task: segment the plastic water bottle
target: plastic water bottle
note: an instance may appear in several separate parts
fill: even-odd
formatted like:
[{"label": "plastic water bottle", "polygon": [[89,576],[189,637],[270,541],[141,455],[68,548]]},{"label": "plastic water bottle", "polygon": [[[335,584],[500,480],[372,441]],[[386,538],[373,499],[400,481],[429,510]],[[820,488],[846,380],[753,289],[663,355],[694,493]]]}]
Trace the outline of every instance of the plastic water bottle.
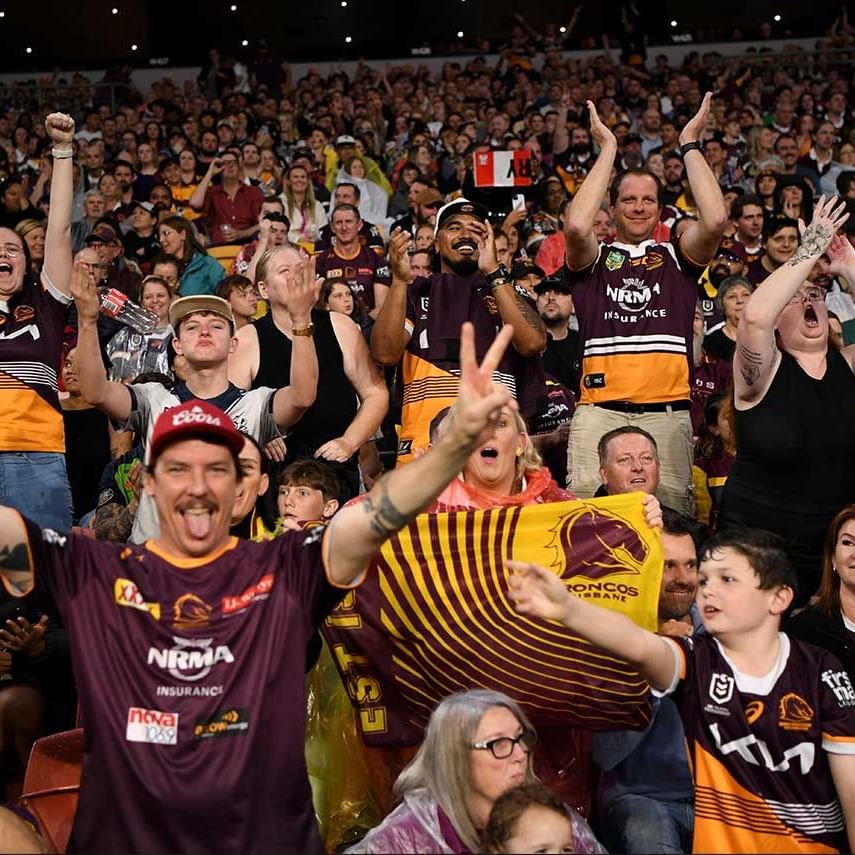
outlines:
[{"label": "plastic water bottle", "polygon": [[155,313],[142,307],[134,302],[124,293],[116,289],[105,289],[98,289],[101,302],[100,312],[105,315],[127,325],[143,335],[149,335],[157,329],[159,319]]}]

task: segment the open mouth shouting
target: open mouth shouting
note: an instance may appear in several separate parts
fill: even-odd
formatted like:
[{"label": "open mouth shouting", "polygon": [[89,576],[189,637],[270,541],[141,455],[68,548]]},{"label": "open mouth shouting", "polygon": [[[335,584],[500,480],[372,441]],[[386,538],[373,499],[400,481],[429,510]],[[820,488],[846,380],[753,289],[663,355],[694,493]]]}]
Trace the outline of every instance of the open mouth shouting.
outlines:
[{"label": "open mouth shouting", "polygon": [[804,311],[803,317],[806,326],[810,328],[819,328],[819,320],[813,305],[808,304]]},{"label": "open mouth shouting", "polygon": [[4,259],[0,261],[0,275],[11,275],[13,271],[13,267],[11,263]]}]

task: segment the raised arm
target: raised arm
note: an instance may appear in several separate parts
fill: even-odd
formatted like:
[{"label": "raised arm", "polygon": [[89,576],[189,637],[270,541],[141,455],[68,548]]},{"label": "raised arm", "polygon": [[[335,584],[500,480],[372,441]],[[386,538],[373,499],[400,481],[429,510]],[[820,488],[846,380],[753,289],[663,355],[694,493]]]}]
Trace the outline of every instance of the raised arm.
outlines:
[{"label": "raised arm", "polygon": [[671,643],[663,638],[641,628],[627,617],[572,596],[568,591],[563,580],[553,572],[539,565],[509,560],[508,567],[513,571],[509,578],[509,596],[520,614],[559,622],[576,634],[630,664],[657,690],[665,690],[671,686],[676,675],[676,662]]},{"label": "raised arm", "polygon": [[335,584],[346,586],[355,584],[363,574],[368,561],[386,539],[403,527],[428,505],[461,470],[470,454],[490,436],[503,406],[516,406],[508,389],[492,381],[492,376],[513,335],[511,327],[503,327],[478,367],[475,357],[474,328],[468,323],[462,327],[460,353],[461,373],[459,393],[450,427],[439,442],[420,458],[389,473],[378,481],[362,502],[345,508],[332,519],[324,541],[324,560],[328,575]]},{"label": "raised arm", "polygon": [[407,293],[410,276],[410,261],[408,252],[412,237],[400,228],[393,231],[389,245],[389,259],[392,276],[392,282],[375,322],[371,335],[370,349],[372,358],[382,365],[393,366],[400,361],[409,340],[409,336],[405,328]]},{"label": "raised arm", "polygon": [[[546,328],[536,309],[515,288],[512,281],[508,280],[491,288],[491,293],[497,303],[499,314],[504,324],[512,326],[515,331],[512,343],[517,352],[526,357],[536,356],[543,352],[547,343]],[[486,222],[478,240],[479,246],[479,269],[490,280],[490,276],[499,269],[493,226]]]},{"label": "raised arm", "polygon": [[209,165],[209,167],[199,184],[193,192],[189,200],[189,204],[194,210],[201,211],[205,206],[205,200],[207,192],[214,177],[221,172],[223,167],[219,158],[214,158]]},{"label": "raised arm", "polygon": [[73,196],[73,161],[71,156],[75,124],[71,117],[61,113],[52,113],[46,117],[45,126],[47,133],[53,144],[53,164],[50,193],[50,202],[45,244],[44,278],[63,294],[69,295],[72,260],[71,223]]},{"label": "raised arm", "polygon": [[100,304],[94,278],[85,266],[78,262],[73,265],[71,280],[71,294],[74,299],[78,314],[78,338],[76,354],[76,364],[82,395],[86,401],[100,409],[113,419],[124,422],[131,415],[131,395],[126,385],[108,381],[100,350],[97,325]]},{"label": "raised arm", "polygon": [[259,232],[255,250],[252,257],[249,262],[245,275],[254,283],[256,282],[256,273],[257,265],[263,255],[267,250],[269,245],[270,235],[271,221],[266,219],[262,219],[259,224]]},{"label": "raised arm", "polygon": [[[681,249],[690,260],[702,267],[709,263],[718,247],[728,221],[727,211],[721,188],[700,149],[692,149],[685,153],[684,160],[686,173],[698,210],[698,221],[689,226],[680,239]],[[697,113],[682,129],[679,140],[681,145],[698,142],[709,112],[712,93],[707,92]]]},{"label": "raised arm", "polygon": [[803,230],[801,244],[792,258],[776,270],[758,286],[745,305],[737,331],[736,349],[734,357],[734,387],[737,404],[752,404],[762,399],[776,370],[780,356],[775,340],[775,330],[780,314],[802,287],[812,267],[829,246],[838,228],[846,221],[845,204],[834,198],[827,200],[821,196],[815,207],[811,225]]},{"label": "raised arm", "polygon": [[349,318],[339,313],[331,313],[333,328],[343,355],[345,374],[355,390],[360,401],[360,406],[354,418],[342,436],[332,439],[317,450],[316,457],[333,461],[345,462],[374,436],[388,410],[389,400],[388,391],[384,380],[371,357],[359,327]]},{"label": "raised arm", "polygon": [[[273,408],[274,418],[280,429],[285,429],[295,423],[315,401],[317,393],[318,377],[318,360],[313,335],[297,335],[292,333],[292,349],[290,369],[290,384],[275,392]],[[312,258],[301,264],[286,277],[286,289],[289,313],[293,330],[305,330],[312,323],[311,312],[319,297],[320,281],[316,278],[316,259]]]},{"label": "raised arm", "polygon": [[582,270],[593,263],[598,254],[598,242],[593,233],[594,219],[608,190],[609,182],[617,151],[617,143],[613,134],[600,119],[592,101],[587,101],[590,117],[592,138],[599,148],[598,158],[565,212],[566,263],[571,270]]}]

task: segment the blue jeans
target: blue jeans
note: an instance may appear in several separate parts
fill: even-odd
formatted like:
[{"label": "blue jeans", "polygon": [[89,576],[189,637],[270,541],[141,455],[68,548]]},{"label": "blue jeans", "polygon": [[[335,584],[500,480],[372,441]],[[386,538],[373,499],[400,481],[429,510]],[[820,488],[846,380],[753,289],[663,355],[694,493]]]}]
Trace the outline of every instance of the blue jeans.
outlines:
[{"label": "blue jeans", "polygon": [[63,454],[54,452],[0,452],[0,504],[13,508],[42,528],[50,528],[60,532],[69,532],[72,522],[72,498]]},{"label": "blue jeans", "polygon": [[645,796],[627,794],[615,798],[606,806],[600,819],[600,839],[609,852],[620,853],[690,853],[691,849],[694,815],[694,808],[692,802],[660,800]]}]

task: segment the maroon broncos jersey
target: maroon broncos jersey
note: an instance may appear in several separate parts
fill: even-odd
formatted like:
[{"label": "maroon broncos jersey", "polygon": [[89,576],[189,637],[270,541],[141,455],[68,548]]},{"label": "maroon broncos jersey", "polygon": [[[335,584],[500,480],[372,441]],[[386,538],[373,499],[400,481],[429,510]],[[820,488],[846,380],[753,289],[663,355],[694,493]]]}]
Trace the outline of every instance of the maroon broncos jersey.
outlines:
[{"label": "maroon broncos jersey", "polygon": [[779,634],[781,650],[775,667],[765,677],[746,676],[735,669],[717,641],[708,635],[691,639],[671,638],[679,662],[674,697],[680,709],[695,786],[694,853],[776,852],[801,853],[849,852],[844,819],[833,783],[827,753],[855,754],[855,692],[840,662],[828,652]]},{"label": "maroon broncos jersey", "polygon": [[306,647],[316,627],[346,592],[328,582],[321,561],[322,528],[288,534],[266,543],[253,543],[232,538],[216,553],[199,560],[176,559],[152,546],[116,546],[73,535],[66,538],[26,521],[28,545],[37,585],[55,597],[69,634],[79,694],[85,717],[83,775],[70,851],[108,853],[118,852],[245,853],[322,852],[304,760],[305,691],[304,674]]}]

